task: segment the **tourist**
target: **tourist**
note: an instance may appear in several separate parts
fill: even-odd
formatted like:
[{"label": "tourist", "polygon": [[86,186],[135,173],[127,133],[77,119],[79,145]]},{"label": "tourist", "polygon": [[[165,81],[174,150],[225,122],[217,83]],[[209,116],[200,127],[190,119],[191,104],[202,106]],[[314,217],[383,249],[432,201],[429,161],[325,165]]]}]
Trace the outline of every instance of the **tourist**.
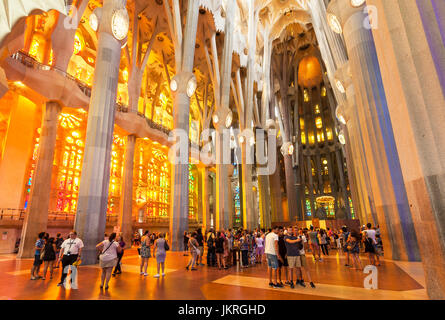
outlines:
[{"label": "tourist", "polygon": [[347,247],[348,247],[348,243],[350,235],[350,231],[349,233],[348,230],[346,226],[343,226],[341,230],[342,230],[341,236],[343,244],[342,244],[344,255],[345,253],[346,261],[345,266],[350,266],[350,252]]},{"label": "tourist", "polygon": [[335,232],[334,234],[334,238],[336,245],[336,249],[339,250],[342,248],[341,245],[341,240],[339,234],[338,236],[338,232]]},{"label": "tourist", "polygon": [[188,256],[188,252],[189,248],[188,248],[190,237],[188,232],[186,231],[184,231],[183,241],[184,245],[184,252],[183,256]]},{"label": "tourist", "polygon": [[350,253],[352,257],[353,263],[355,267],[353,269],[357,270],[361,270],[363,269],[361,261],[359,255],[360,249],[359,245],[360,239],[360,234],[355,232],[352,232],[350,236],[347,244],[347,248]]},{"label": "tourist", "polygon": [[189,268],[193,271],[197,270],[197,268],[195,266],[196,261],[197,257],[200,253],[199,249],[198,248],[198,243],[196,239],[197,235],[196,231],[195,233],[194,231],[189,239],[188,246],[190,249],[191,258],[190,259],[188,265],[187,263],[186,269],[189,270]]},{"label": "tourist", "polygon": [[279,249],[278,244],[279,237],[278,236],[279,230],[276,225],[271,232],[267,234],[265,241],[265,251],[268,264],[269,276],[269,286],[275,288],[280,288],[284,286],[277,282],[278,259],[282,259],[278,254]]},{"label": "tourist", "polygon": [[327,234],[326,233],[324,230],[325,229],[320,229],[318,236],[318,240],[323,253],[323,255],[327,256],[329,255],[328,248]]},{"label": "tourist", "polygon": [[[61,236],[61,233],[57,233],[55,241],[56,249],[56,260],[59,261],[58,259],[60,255],[60,252],[61,246],[64,240]],[[59,268],[59,264],[58,261],[54,267],[55,268]]]},{"label": "tourist", "polygon": [[69,238],[62,243],[61,248],[60,254],[58,260],[62,262],[62,273],[60,283],[59,281],[58,286],[64,285],[65,280],[68,274],[68,267],[77,261],[80,260],[81,256],[82,249],[84,245],[81,239],[77,237],[77,232],[72,230],[69,234]]},{"label": "tourist", "polygon": [[225,240],[222,232],[218,232],[217,235],[215,242],[215,249],[218,267],[221,271],[223,265],[224,269],[227,269],[225,262],[223,258],[224,250],[224,242]]},{"label": "tourist", "polygon": [[315,286],[312,280],[311,275],[309,269],[307,265],[307,260],[306,260],[304,244],[307,243],[307,238],[305,235],[303,230],[300,230],[299,238],[300,238],[303,244],[303,246],[299,253],[301,266],[299,270],[299,279],[297,279],[297,284],[301,285],[302,287],[306,287],[305,282],[304,284],[303,274],[306,274],[307,277],[311,287],[315,289]]},{"label": "tourist", "polygon": [[256,259],[257,263],[262,263],[263,258],[264,254],[264,238],[263,238],[261,233],[259,232],[258,232],[255,239],[256,245]]},{"label": "tourist", "polygon": [[204,239],[201,228],[198,228],[197,231],[197,237],[196,239],[198,243],[198,248],[200,252],[200,254],[197,258],[197,265],[204,266],[204,265],[202,262],[203,255],[204,251]]},{"label": "tourist", "polygon": [[376,232],[375,230],[370,227],[372,227],[371,223],[367,223],[366,230],[364,230],[363,235],[365,247],[365,253],[368,253],[369,263],[373,265],[380,266],[380,262],[377,250]]},{"label": "tourist", "polygon": [[139,232],[135,232],[133,239],[133,245],[137,247],[139,247],[141,244],[141,238]]},{"label": "tourist", "polygon": [[42,259],[44,264],[42,280],[46,280],[46,274],[49,266],[50,275],[50,279],[52,279],[53,275],[53,269],[54,263],[56,259],[56,250],[55,239],[52,237],[47,240],[43,249],[43,259]]},{"label": "tourist", "polygon": [[[287,270],[288,266],[288,262],[286,257],[287,253],[285,240],[284,239],[285,235],[284,232],[284,228],[280,226],[279,229],[278,252],[278,256],[282,259],[278,259],[278,274],[279,284],[284,285],[282,281],[282,274],[284,274],[285,280],[286,278],[285,284],[289,284]],[[287,231],[286,229],[286,233],[287,235]]]},{"label": "tourist", "polygon": [[35,249],[34,256],[34,261],[33,265],[31,269],[31,280],[34,280],[42,278],[39,275],[40,267],[42,263],[41,254],[45,244],[44,236],[45,238],[45,232],[42,232],[38,234],[38,238],[35,244],[34,251]]},{"label": "tourist", "polygon": [[158,238],[155,240],[153,248],[153,254],[156,258],[157,266],[157,274],[153,276],[155,277],[153,278],[158,278],[160,277],[159,273],[160,269],[161,266],[162,270],[162,277],[166,276],[165,275],[165,268],[166,250],[170,250],[169,249],[168,245],[165,239],[165,234],[161,233],[160,233]]},{"label": "tourist", "polygon": [[289,276],[289,284],[292,289],[294,288],[293,275],[295,268],[301,268],[300,253],[301,248],[303,248],[302,244],[302,240],[296,236],[295,228],[289,227],[287,234],[284,239],[286,248],[288,264]]},{"label": "tourist", "polygon": [[307,234],[309,235],[310,247],[313,255],[314,261],[317,261],[317,254],[318,256],[318,260],[321,261],[322,261],[320,253],[320,248],[318,242],[318,233],[314,228],[312,225],[310,228],[310,232]]},{"label": "tourist", "polygon": [[116,274],[120,274],[122,273],[121,264],[122,258],[124,254],[126,243],[125,243],[123,238],[122,235],[119,235],[116,240],[119,244],[122,250],[119,253],[118,251],[117,258],[118,258],[116,266],[114,270],[113,275],[114,277]]},{"label": "tourist", "polygon": [[148,276],[148,275],[147,271],[149,258],[151,257],[149,232],[147,229],[141,239],[140,255],[141,259],[140,271],[140,275]]},{"label": "tourist", "polygon": [[233,264],[236,265],[239,260],[241,265],[241,261],[240,254],[241,254],[240,249],[240,238],[241,236],[238,231],[233,236],[233,248],[232,246],[233,254]]},{"label": "tourist", "polygon": [[247,268],[249,264],[248,258],[249,246],[249,242],[247,236],[247,234],[244,230],[240,238],[240,242],[241,260],[241,267],[243,268]]},{"label": "tourist", "polygon": [[104,240],[95,246],[101,251],[99,258],[99,265],[102,269],[101,282],[100,286],[101,290],[105,285],[105,290],[107,290],[108,286],[111,276],[113,268],[116,266],[118,259],[118,254],[123,250],[118,241],[116,241],[116,233],[111,233],[108,239]]},{"label": "tourist", "polygon": [[207,248],[207,265],[212,267],[215,266],[216,266],[216,261],[215,242],[215,235],[213,229],[210,229],[210,230],[207,235],[207,242],[206,240]]}]

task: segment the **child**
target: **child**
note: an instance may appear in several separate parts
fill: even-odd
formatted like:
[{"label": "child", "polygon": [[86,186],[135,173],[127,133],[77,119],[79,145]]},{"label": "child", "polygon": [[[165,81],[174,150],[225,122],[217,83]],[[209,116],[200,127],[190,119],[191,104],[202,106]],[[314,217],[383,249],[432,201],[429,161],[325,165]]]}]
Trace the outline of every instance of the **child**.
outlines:
[{"label": "child", "polygon": [[355,268],[352,269],[358,270],[362,270],[363,268],[359,255],[360,251],[360,240],[359,242],[360,235],[355,232],[352,232],[349,240],[347,244],[347,248],[350,253],[352,257],[353,263],[355,267]]}]

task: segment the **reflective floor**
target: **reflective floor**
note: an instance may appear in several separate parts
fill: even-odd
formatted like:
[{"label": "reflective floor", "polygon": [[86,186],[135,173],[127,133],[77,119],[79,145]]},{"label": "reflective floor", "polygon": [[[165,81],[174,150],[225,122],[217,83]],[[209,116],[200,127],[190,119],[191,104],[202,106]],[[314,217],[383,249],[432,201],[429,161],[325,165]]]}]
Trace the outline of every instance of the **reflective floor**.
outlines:
[{"label": "reflective floor", "polygon": [[[50,280],[48,275],[46,280],[30,280],[30,270],[33,259],[15,259],[15,255],[0,255],[0,299],[83,299],[169,299],[190,300],[213,299],[249,299],[286,300],[295,299],[299,300],[310,299],[427,299],[421,263],[384,261],[378,269],[378,290],[364,289],[364,282],[368,274],[344,266],[343,257],[334,250],[321,262],[314,262],[310,253],[306,256],[312,277],[317,287],[313,289],[309,287],[293,289],[287,286],[281,289],[268,288],[267,266],[263,263],[244,269],[235,266],[225,271],[201,265],[197,271],[188,271],[184,268],[189,258],[178,252],[168,252],[166,262],[166,277],[158,279],[152,277],[156,272],[156,259],[150,259],[148,272],[150,276],[144,277],[139,274],[139,259],[136,249],[130,249],[125,252],[123,260],[123,273],[112,278],[109,289],[105,291],[99,288],[101,269],[97,266],[80,266],[78,272],[78,290],[57,287],[60,275],[60,269],[55,269],[54,277]],[[362,256],[363,265],[369,264],[366,256]]]}]

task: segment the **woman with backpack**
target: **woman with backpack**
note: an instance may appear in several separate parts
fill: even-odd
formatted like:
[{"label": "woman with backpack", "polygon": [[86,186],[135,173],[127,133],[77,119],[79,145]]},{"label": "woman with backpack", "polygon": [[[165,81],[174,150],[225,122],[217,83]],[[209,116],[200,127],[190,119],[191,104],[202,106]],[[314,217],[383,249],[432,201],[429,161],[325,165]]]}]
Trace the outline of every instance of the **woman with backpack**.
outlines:
[{"label": "woman with backpack", "polygon": [[162,268],[162,277],[166,276],[165,275],[164,269],[165,263],[166,253],[169,249],[169,247],[166,240],[165,239],[165,235],[164,233],[160,233],[158,238],[155,240],[153,248],[153,254],[156,258],[157,264],[157,274],[153,276],[155,277],[153,278],[158,278],[160,277],[159,273],[160,269],[161,266]]},{"label": "woman with backpack", "polygon": [[46,274],[49,266],[50,275],[50,279],[52,279],[53,273],[54,263],[56,259],[56,247],[55,240],[52,236],[51,238],[47,239],[43,249],[43,253],[42,258],[44,264],[42,280],[46,280]]}]

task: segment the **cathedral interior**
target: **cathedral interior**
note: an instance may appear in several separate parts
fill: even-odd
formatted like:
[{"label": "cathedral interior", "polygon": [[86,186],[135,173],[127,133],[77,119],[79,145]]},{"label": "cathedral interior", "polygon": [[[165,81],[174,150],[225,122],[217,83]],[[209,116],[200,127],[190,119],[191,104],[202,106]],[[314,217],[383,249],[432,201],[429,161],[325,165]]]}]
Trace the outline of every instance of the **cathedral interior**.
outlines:
[{"label": "cathedral interior", "polygon": [[[0,5],[0,221],[0,254],[17,253],[17,258],[32,258],[36,234],[46,230],[51,234],[76,230],[85,243],[85,265],[95,263],[95,245],[106,232],[121,231],[126,239],[143,230],[167,232],[173,251],[183,250],[183,231],[270,228],[275,225],[339,229],[344,225],[357,230],[368,222],[381,229],[386,259],[422,263],[429,298],[445,299],[445,142],[442,138],[445,115],[445,6],[441,0],[128,0],[1,0]],[[176,164],[170,161],[180,129],[188,141],[182,141],[187,160]],[[209,150],[216,161],[204,161],[201,156]],[[267,163],[257,160],[265,146]],[[264,165],[277,164],[264,175]],[[264,132],[269,140],[261,140],[258,131]],[[229,139],[222,138],[229,131]]]}]

